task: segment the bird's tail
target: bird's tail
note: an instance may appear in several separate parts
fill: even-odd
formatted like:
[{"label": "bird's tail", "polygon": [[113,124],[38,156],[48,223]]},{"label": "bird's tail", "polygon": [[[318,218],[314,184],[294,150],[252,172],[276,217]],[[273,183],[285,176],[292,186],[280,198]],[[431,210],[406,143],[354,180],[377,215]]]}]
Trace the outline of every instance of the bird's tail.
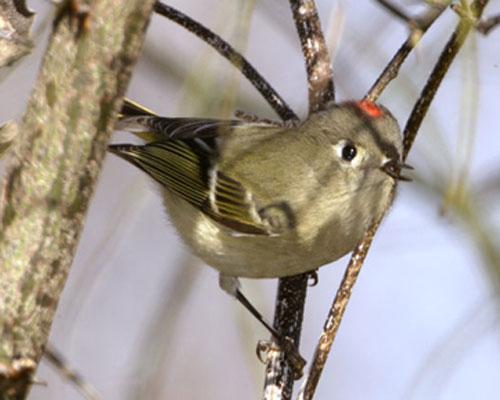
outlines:
[{"label": "bird's tail", "polygon": [[142,105],[127,98],[125,98],[122,107],[121,111],[119,115],[119,119],[135,116],[158,116],[155,112],[143,106]]},{"label": "bird's tail", "polygon": [[139,137],[147,142],[153,141],[157,139],[157,135],[152,131],[149,125],[150,120],[158,116],[155,112],[129,99],[125,98],[122,108],[119,114],[118,120],[115,125],[115,129],[118,130],[127,131]]}]

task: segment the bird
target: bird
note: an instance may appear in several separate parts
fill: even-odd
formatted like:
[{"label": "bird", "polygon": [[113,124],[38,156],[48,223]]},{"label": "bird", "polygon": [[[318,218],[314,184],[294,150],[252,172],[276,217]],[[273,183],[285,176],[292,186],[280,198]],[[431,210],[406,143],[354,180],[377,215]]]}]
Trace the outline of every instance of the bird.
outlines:
[{"label": "bird", "polygon": [[412,168],[402,161],[402,135],[396,119],[384,106],[365,100],[353,101],[331,104],[323,111],[312,114],[305,121],[295,124],[245,118],[223,120],[206,118],[163,117],[131,100],[125,101],[115,129],[133,133],[143,140],[143,144],[110,144],[109,151],[134,165],[151,177],[159,185],[166,211],[182,240],[196,256],[218,271],[220,287],[245,305],[272,333],[277,334],[241,293],[239,278],[279,278],[311,272],[344,256],[355,248],[372,222],[381,217],[393,201],[397,182],[409,180],[401,170]]}]

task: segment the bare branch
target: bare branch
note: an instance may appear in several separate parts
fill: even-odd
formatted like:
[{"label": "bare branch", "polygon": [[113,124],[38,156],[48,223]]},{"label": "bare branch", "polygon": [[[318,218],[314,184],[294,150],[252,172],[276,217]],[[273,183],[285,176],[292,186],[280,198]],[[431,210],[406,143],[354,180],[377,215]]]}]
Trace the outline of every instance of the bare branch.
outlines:
[{"label": "bare branch", "polygon": [[312,361],[310,371],[299,397],[302,400],[312,400],[318,383],[327,360],[331,348],[352,292],[354,286],[371,244],[377,230],[382,220],[383,214],[378,219],[374,221],[365,234],[362,241],[355,249],[347,267],[346,271],[329,312]]},{"label": "bare branch", "polygon": [[[290,339],[295,347],[299,347],[301,331],[308,280],[308,273],[280,279],[279,281],[273,326],[281,336]],[[275,399],[278,393],[281,399],[286,400],[291,399],[292,395],[294,380],[300,377],[296,375],[298,370],[302,371],[303,365],[298,367],[288,359],[289,355],[285,349],[278,346],[272,346],[267,352],[267,363],[264,390],[264,399],[268,400]]]},{"label": "bare branch", "polygon": [[435,95],[443,79],[470,31],[475,26],[475,22],[480,19],[483,11],[489,0],[476,0],[466,9],[461,10],[463,13],[467,13],[467,17],[461,17],[460,21],[441,54],[424,87],[418,100],[413,108],[404,130],[404,150],[403,159],[406,159],[415,139],[417,133]]},{"label": "bare branch", "polygon": [[297,116],[284,100],[260,74],[241,54],[219,36],[188,16],[177,10],[157,0],[154,8],[155,12],[175,22],[197,36],[212,47],[239,70],[261,94],[283,121],[299,122],[299,118]]},{"label": "bare branch", "polygon": [[322,31],[314,0],[290,0],[290,3],[297,30],[300,40],[305,61],[308,81],[309,103],[309,113],[314,113],[326,109],[327,105],[335,100],[335,96],[333,78],[333,73],[330,58]]},{"label": "bare branch", "polygon": [[67,14],[61,17],[52,34],[35,87],[22,122],[19,126],[19,137],[13,146],[15,156],[9,168],[4,182],[0,199],[0,338],[0,391],[3,399],[21,399],[26,396],[37,364],[44,351],[54,314],[71,265],[87,208],[95,186],[118,109],[143,42],[144,33],[153,5],[153,0],[145,1],[133,0],[117,5],[115,1],[104,0],[91,3],[87,20],[80,35],[75,34]]},{"label": "bare branch", "polygon": [[386,0],[376,0],[377,4],[378,3],[388,11],[399,19],[405,22],[406,24],[411,25],[414,23],[414,19],[410,16],[406,14],[406,12],[391,2]]},{"label": "bare branch", "polygon": [[[429,9],[429,11],[422,16],[415,18],[405,17],[404,20],[409,23],[410,31],[409,37],[396,53],[373,85],[363,99],[373,102],[375,102],[390,82],[396,78],[400,68],[403,63],[412,50],[414,49],[422,37],[428,29],[441,14],[446,9],[445,5],[439,7],[435,6]],[[379,0],[380,3],[388,3]]]},{"label": "bare branch", "polygon": [[492,16],[478,22],[476,26],[476,28],[480,33],[484,35],[488,35],[493,29],[499,26],[500,26],[500,14],[494,16]]}]

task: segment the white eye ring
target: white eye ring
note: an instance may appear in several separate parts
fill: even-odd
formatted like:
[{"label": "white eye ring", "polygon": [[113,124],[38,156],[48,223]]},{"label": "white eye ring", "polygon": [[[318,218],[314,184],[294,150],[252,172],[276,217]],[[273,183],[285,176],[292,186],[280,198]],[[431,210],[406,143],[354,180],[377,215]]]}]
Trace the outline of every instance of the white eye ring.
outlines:
[{"label": "white eye ring", "polygon": [[362,155],[362,149],[351,141],[349,140],[341,140],[333,146],[334,149],[338,157],[345,163],[352,166],[356,166],[361,163]]}]

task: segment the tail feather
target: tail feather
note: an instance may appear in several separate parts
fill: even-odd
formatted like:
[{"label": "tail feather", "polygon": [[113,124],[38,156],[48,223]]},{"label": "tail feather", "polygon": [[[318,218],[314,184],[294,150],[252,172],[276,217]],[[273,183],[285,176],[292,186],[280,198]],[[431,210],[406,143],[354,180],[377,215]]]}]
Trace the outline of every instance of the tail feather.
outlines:
[{"label": "tail feather", "polygon": [[147,142],[153,141],[158,138],[148,125],[148,120],[157,117],[157,114],[153,111],[129,99],[125,98],[118,120],[115,125],[115,129],[127,131],[139,137]]},{"label": "tail feather", "polygon": [[134,116],[157,116],[157,114],[151,110],[125,97],[119,117],[119,119]]},{"label": "tail feather", "polygon": [[134,151],[138,146],[137,145],[127,144],[112,144],[107,147],[108,151],[128,161],[131,161],[132,155]]}]

